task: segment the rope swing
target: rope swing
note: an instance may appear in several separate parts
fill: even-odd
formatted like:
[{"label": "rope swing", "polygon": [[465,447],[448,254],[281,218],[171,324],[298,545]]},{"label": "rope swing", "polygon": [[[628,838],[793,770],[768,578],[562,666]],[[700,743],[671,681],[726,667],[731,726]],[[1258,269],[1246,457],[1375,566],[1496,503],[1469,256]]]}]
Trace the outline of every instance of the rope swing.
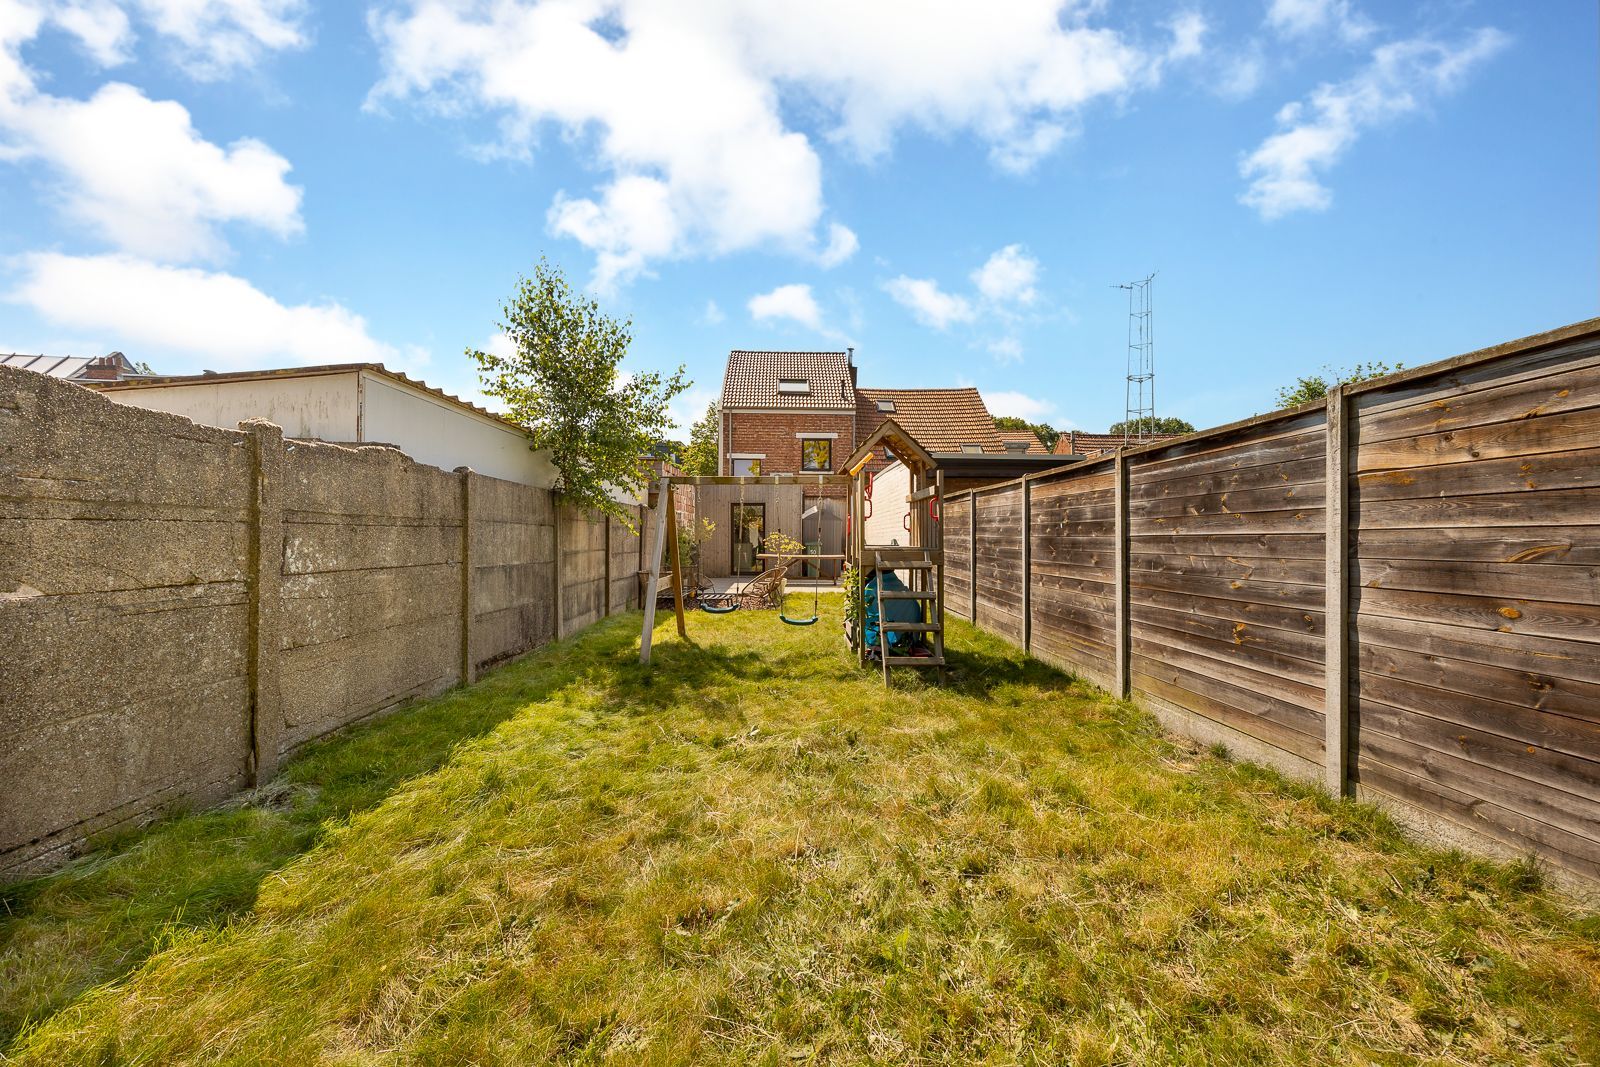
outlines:
[{"label": "rope swing", "polygon": [[[807,626],[815,624],[819,618],[820,577],[821,573],[820,561],[823,520],[821,505],[821,499],[819,495],[817,506],[818,536],[816,553],[807,553],[807,557],[817,556],[815,568],[818,574],[814,577],[813,589],[814,593],[813,614],[807,618],[796,617],[791,619],[786,613],[786,609],[780,611],[779,619],[790,626]],[[801,532],[803,538],[805,513],[805,497],[802,485],[802,501]]]}]

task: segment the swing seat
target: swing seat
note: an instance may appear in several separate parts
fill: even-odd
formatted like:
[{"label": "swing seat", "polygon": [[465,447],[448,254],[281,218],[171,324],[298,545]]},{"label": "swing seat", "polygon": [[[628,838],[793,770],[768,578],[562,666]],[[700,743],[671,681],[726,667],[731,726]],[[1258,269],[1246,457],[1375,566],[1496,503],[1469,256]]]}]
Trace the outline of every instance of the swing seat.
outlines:
[{"label": "swing seat", "polygon": [[731,602],[724,605],[715,605],[707,601],[702,601],[700,606],[702,611],[713,614],[727,614],[739,610],[740,604],[736,601]]},{"label": "swing seat", "polygon": [[794,626],[807,626],[812,625],[819,621],[819,617],[816,614],[808,618],[791,618],[785,615],[780,614],[779,619],[785,623]]}]

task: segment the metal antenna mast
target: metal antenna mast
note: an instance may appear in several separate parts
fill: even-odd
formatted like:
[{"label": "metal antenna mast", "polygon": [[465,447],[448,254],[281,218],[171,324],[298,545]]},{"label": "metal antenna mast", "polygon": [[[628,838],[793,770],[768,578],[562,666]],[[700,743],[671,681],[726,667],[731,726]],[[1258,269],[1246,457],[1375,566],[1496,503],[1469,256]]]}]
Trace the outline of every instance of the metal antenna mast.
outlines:
[{"label": "metal antenna mast", "polygon": [[1144,279],[1114,286],[1129,292],[1129,308],[1124,441],[1142,440],[1153,431],[1155,408],[1152,281],[1155,276],[1154,271]]}]

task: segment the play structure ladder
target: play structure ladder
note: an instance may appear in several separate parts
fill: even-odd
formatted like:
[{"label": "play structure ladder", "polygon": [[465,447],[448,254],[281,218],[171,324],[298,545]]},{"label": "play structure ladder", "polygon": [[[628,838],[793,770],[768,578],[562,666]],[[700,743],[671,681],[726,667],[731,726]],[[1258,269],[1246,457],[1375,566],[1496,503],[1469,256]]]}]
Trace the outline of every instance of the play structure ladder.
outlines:
[{"label": "play structure ladder", "polygon": [[[903,622],[889,621],[880,606],[878,624],[880,657],[884,680],[887,685],[891,666],[937,667],[942,673],[945,662],[942,622],[937,611],[920,613],[922,618],[932,617],[934,621]],[[879,582],[878,600],[913,600],[937,605],[943,551],[928,548],[912,547],[907,548],[874,546],[872,571],[879,573],[900,570],[912,572],[912,588],[902,591],[884,590]],[[933,656],[898,656],[890,654],[888,644],[890,631],[931,635]]]}]

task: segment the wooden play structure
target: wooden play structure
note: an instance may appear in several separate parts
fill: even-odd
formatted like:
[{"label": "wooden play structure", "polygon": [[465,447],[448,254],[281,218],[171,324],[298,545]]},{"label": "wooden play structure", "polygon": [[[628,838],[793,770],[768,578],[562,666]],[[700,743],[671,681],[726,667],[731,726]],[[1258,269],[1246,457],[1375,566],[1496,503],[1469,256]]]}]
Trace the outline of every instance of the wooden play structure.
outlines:
[{"label": "wooden play structure", "polygon": [[[852,599],[857,632],[846,633],[863,667],[875,654],[887,685],[892,666],[935,667],[942,677],[945,663],[944,632],[944,556],[942,523],[943,475],[933,457],[893,420],[885,420],[845,462],[851,481],[851,506],[846,551],[849,562],[854,565],[853,579],[845,594]],[[904,525],[906,544],[884,545],[867,543],[867,521],[873,507],[873,477],[865,469],[880,451],[899,459],[909,473],[908,513]],[[896,634],[915,634],[917,654],[895,654]],[[889,604],[909,602],[918,608],[913,618],[891,619]],[[877,607],[876,643],[870,641],[868,622],[869,592]],[[889,574],[906,574],[905,588],[887,588]]]},{"label": "wooden play structure", "polygon": [[[940,507],[943,496],[943,475],[933,457],[892,420],[885,420],[846,462],[847,474],[795,474],[736,476],[663,476],[656,489],[654,538],[646,584],[640,663],[649,664],[657,601],[667,597],[662,578],[667,580],[680,637],[686,637],[684,573],[678,542],[674,493],[703,486],[847,486],[849,505],[843,554],[761,555],[757,557],[778,564],[751,579],[742,590],[710,598],[723,602],[704,609],[719,614],[750,606],[772,606],[787,569],[799,561],[816,565],[819,578],[823,563],[836,561],[852,567],[845,590],[856,625],[846,627],[846,636],[862,667],[876,657],[886,684],[893,666],[944,668],[944,553]],[[905,466],[910,476],[904,544],[868,544],[865,521],[872,513],[873,478],[866,468],[878,454],[893,456]],[[815,600],[810,618],[779,616],[782,622],[797,626],[816,622]],[[908,603],[916,606],[913,614],[899,608]],[[663,572],[663,561],[670,559],[670,571]],[[876,624],[868,626],[869,610]]]}]

